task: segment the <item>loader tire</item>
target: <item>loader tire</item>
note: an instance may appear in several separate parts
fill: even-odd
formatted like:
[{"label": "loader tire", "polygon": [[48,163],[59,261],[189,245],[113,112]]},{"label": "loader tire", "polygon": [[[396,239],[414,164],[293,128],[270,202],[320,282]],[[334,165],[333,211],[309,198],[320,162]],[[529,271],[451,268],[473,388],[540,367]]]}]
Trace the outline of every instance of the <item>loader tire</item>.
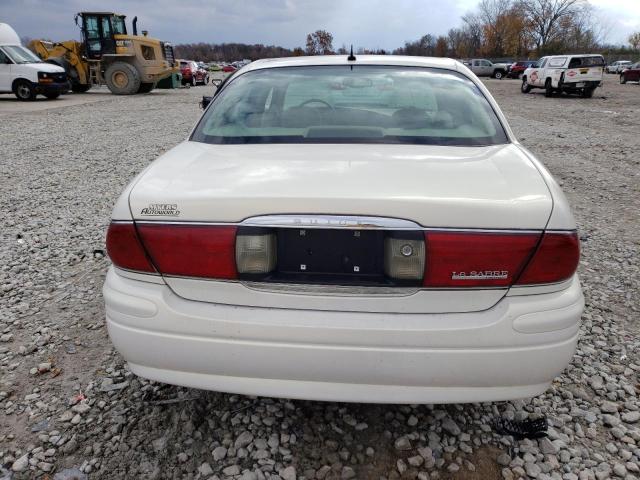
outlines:
[{"label": "loader tire", "polygon": [[106,68],[105,77],[106,83],[111,93],[118,95],[131,95],[137,93],[140,87],[141,83],[140,75],[136,68],[132,65],[124,62],[114,62]]},{"label": "loader tire", "polygon": [[155,85],[154,83],[141,83],[137,93],[148,93],[154,89]]},{"label": "loader tire", "polygon": [[91,87],[91,84],[86,84],[74,83],[72,80],[71,84],[71,88],[72,92],[77,93],[84,93],[88,91]]}]

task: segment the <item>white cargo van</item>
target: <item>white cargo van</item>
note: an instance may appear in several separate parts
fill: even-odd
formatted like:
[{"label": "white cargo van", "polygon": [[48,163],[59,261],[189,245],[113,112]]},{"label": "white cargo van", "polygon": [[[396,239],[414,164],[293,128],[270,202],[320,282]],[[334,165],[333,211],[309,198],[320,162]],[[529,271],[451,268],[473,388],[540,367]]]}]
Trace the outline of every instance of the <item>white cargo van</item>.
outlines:
[{"label": "white cargo van", "polygon": [[68,90],[68,83],[65,70],[58,66],[43,62],[33,53],[21,45],[18,35],[8,24],[0,23],[0,93],[14,93],[18,99],[23,101],[35,99],[37,95],[41,94],[50,99],[54,99]]}]

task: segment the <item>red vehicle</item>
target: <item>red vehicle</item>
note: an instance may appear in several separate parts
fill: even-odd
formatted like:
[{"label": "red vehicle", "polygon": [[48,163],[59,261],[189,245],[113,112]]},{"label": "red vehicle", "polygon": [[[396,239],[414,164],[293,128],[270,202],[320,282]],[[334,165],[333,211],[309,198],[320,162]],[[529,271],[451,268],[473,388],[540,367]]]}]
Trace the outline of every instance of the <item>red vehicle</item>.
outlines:
[{"label": "red vehicle", "polygon": [[519,61],[512,64],[510,69],[507,75],[508,78],[521,78],[525,70],[538,62],[536,61],[528,60],[526,61]]},{"label": "red vehicle", "polygon": [[230,65],[225,65],[222,69],[223,72],[232,73],[236,71],[237,70],[234,66]]},{"label": "red vehicle", "polygon": [[620,84],[624,84],[630,81],[640,82],[640,62],[637,62],[621,72],[620,75]]},{"label": "red vehicle", "polygon": [[208,72],[204,69],[200,68],[195,61],[187,60],[180,60],[180,66],[182,77],[182,85],[188,84],[195,86],[199,84],[202,85],[206,85],[209,79],[208,76]]}]

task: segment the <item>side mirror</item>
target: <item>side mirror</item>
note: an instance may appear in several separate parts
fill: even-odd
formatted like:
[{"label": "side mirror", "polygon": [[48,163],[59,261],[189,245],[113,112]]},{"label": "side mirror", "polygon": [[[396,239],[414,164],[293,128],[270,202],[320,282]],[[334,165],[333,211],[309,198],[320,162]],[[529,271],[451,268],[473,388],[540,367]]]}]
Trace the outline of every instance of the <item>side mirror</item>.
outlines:
[{"label": "side mirror", "polygon": [[202,109],[206,109],[207,107],[211,102],[213,98],[214,97],[208,96],[203,96],[201,102],[200,101],[200,106]]}]

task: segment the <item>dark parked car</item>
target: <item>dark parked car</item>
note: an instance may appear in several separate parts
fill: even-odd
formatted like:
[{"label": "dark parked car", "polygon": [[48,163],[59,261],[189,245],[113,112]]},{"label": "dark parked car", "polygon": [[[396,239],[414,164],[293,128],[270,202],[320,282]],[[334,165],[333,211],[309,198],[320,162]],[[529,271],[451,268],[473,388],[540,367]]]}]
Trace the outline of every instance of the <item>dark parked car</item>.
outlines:
[{"label": "dark parked car", "polygon": [[525,70],[530,67],[536,64],[538,62],[534,60],[529,60],[525,61],[519,61],[512,64],[510,69],[507,75],[508,78],[521,78]]},{"label": "dark parked car", "polygon": [[640,84],[640,61],[623,70],[620,74],[620,84],[624,84],[630,81],[639,82]]},{"label": "dark parked car", "polygon": [[199,84],[202,85],[206,85],[209,80],[209,74],[207,70],[200,68],[196,62],[188,60],[180,60],[180,66],[182,77],[182,85],[188,84],[195,86]]}]

